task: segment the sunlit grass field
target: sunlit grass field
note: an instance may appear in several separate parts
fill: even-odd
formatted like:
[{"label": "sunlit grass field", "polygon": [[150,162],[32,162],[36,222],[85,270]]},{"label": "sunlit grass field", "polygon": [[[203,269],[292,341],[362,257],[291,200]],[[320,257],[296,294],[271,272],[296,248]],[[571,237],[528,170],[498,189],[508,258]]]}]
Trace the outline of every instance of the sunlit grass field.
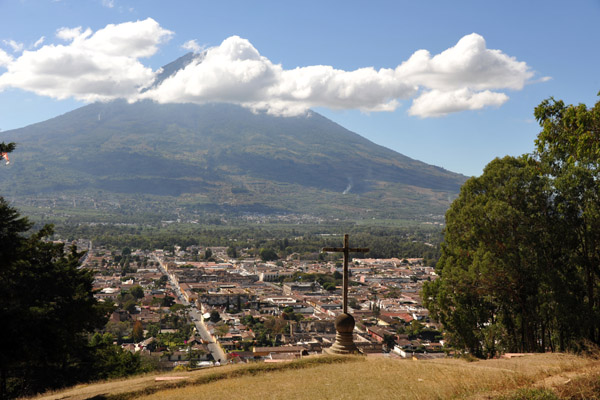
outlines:
[{"label": "sunlit grass field", "polygon": [[[142,376],[133,379],[79,386],[73,389],[37,397],[45,399],[189,399],[220,399],[243,398],[248,400],[283,399],[446,399],[462,398],[473,399],[522,399],[529,398],[550,399],[567,398],[594,399],[595,383],[600,382],[600,361],[566,354],[540,354],[515,358],[469,362],[457,359],[422,361],[403,360],[380,357],[311,357],[291,363],[269,364],[262,363],[235,365],[189,372],[173,372],[169,374]],[[156,380],[160,376],[176,377],[181,379],[168,381]],[[583,397],[575,397],[578,392],[584,393]]]}]

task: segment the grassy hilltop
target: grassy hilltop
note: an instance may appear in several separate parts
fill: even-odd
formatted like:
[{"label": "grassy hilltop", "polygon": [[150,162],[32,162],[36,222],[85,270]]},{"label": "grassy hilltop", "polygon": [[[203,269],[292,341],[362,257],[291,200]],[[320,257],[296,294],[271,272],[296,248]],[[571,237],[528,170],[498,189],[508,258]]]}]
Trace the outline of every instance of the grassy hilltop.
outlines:
[{"label": "grassy hilltop", "polygon": [[39,396],[35,399],[183,399],[231,399],[240,396],[247,400],[260,399],[444,399],[458,398],[487,399],[600,399],[600,360],[566,354],[537,354],[522,357],[472,362],[455,359],[416,361],[376,357],[310,357],[290,363],[234,365],[189,372],[176,372],[80,386],[59,392]]}]

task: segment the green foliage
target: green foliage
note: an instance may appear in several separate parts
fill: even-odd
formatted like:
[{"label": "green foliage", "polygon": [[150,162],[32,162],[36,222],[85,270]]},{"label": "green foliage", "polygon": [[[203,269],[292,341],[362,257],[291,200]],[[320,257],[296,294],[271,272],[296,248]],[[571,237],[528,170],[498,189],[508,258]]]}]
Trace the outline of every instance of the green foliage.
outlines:
[{"label": "green foliage", "polygon": [[156,283],[158,287],[160,287],[164,288],[166,285],[168,281],[168,276],[166,275],[162,275],[158,280]]},{"label": "green foliage", "polygon": [[[373,218],[423,217],[433,211],[438,216],[446,209],[448,196],[454,196],[465,177],[408,158],[373,143],[316,114],[309,118],[279,118],[253,114],[244,108],[228,105],[161,105],[144,102],[133,104],[111,102],[86,106],[52,120],[21,129],[18,134],[22,158],[29,160],[0,175],[0,184],[19,181],[19,185],[3,185],[16,200],[24,197],[77,195],[84,191],[105,206],[100,215],[142,216],[154,221],[173,220],[173,204],[201,215],[205,213],[237,215],[244,213],[274,214],[280,213],[332,215],[369,220]],[[135,206],[126,211],[108,204],[116,197],[121,205],[132,202]],[[222,224],[220,217],[206,218],[212,224]],[[350,193],[343,194],[350,178],[353,184]],[[95,210],[94,205],[78,205],[78,209]],[[98,122],[97,115],[112,115]]]},{"label": "green foliage", "polygon": [[274,261],[278,259],[280,259],[279,258],[277,254],[273,249],[265,248],[261,248],[259,251],[259,255],[262,261]]},{"label": "green foliage", "polygon": [[219,322],[215,327],[215,332],[216,336],[221,337],[225,336],[229,331],[230,330],[229,325],[226,324],[222,322]]},{"label": "green foliage", "polygon": [[0,142],[0,152],[4,152],[9,153],[15,150],[16,146],[17,145],[13,142],[8,143],[2,142]]},{"label": "green foliage", "polygon": [[104,328],[106,332],[111,334],[116,339],[118,343],[122,342],[123,338],[130,335],[132,331],[132,326],[131,322],[125,321],[109,321]]},{"label": "green foliage", "polygon": [[220,313],[216,310],[212,310],[210,313],[210,317],[209,319],[210,321],[215,323],[220,321],[221,320]]},{"label": "green foliage", "polygon": [[175,303],[175,298],[171,296],[166,295],[162,298],[161,305],[163,307],[170,307],[174,305]]},{"label": "green foliage", "polygon": [[255,318],[249,315],[241,318],[241,322],[252,329],[255,334],[254,346],[275,346],[281,344],[280,339],[281,334],[288,332],[288,319],[297,321],[301,319],[299,314],[293,313],[284,313],[281,318],[270,317],[265,319],[263,323],[261,319]]},{"label": "green foliage", "polygon": [[[459,347],[465,348],[475,355],[495,354],[497,341],[502,339],[501,346],[522,351],[533,351],[537,349],[533,332],[531,338],[533,343],[513,343],[507,338],[519,338],[520,333],[536,331],[532,325],[541,323],[534,315],[540,307],[537,294],[541,294],[542,260],[551,260],[547,241],[547,192],[545,180],[538,176],[535,166],[523,158],[519,159],[507,157],[492,161],[485,169],[482,177],[469,179],[463,187],[458,199],[453,203],[447,214],[447,225],[438,270],[442,279],[424,287],[425,299],[436,298],[424,303],[439,321],[443,323]],[[507,330],[507,335],[498,335],[499,331]]]},{"label": "green foliage", "polygon": [[424,303],[434,317],[444,324],[451,344],[478,356],[490,356],[503,351],[536,351],[577,349],[582,339],[600,344],[600,311],[598,307],[600,275],[600,152],[600,102],[591,110],[582,105],[572,107],[551,99],[543,102],[534,112],[543,129],[536,141],[537,151],[533,156],[509,157],[494,160],[486,166],[482,177],[468,179],[445,216],[447,223],[441,257],[437,266],[440,279],[424,285],[423,293]]},{"label": "green foliage", "polygon": [[134,299],[130,299],[132,300],[128,300],[124,303],[123,304],[122,308],[127,311],[131,314],[135,313],[137,310],[136,305],[137,307],[137,301]]},{"label": "green foliage", "polygon": [[113,344],[113,337],[109,334],[101,335],[97,332],[91,339],[89,347],[92,352],[90,363],[90,369],[88,372],[93,379],[106,379],[122,377],[141,372],[141,364],[139,354],[135,354],[128,351],[124,351],[121,347]]},{"label": "green foliage", "polygon": [[[90,354],[87,344],[87,334],[103,326],[110,311],[110,306],[105,307],[97,303],[92,294],[93,275],[90,270],[79,268],[79,260],[82,255],[72,248],[66,254],[62,246],[42,239],[52,234],[52,226],[47,226],[27,237],[23,235],[32,225],[4,200],[0,197],[0,318],[3,322],[2,334],[6,345],[0,355],[0,364],[3,379],[16,373],[19,377],[12,381],[12,392],[2,394],[9,396],[29,394],[49,388],[76,382],[90,376],[84,365]],[[1,391],[6,382],[0,382]]]},{"label": "green foliage", "polygon": [[153,337],[157,337],[160,331],[160,325],[158,324],[147,324],[146,328],[147,332],[147,338]]},{"label": "green foliage", "polygon": [[[600,343],[600,285],[600,100],[589,110],[584,104],[565,106],[563,102],[548,99],[535,109],[535,116],[543,129],[536,142],[536,154],[544,168],[544,173],[553,177],[553,195],[561,228],[560,235],[560,243],[563,249],[565,268],[564,274],[575,281],[565,289],[574,304],[583,305],[576,311],[586,316],[576,323],[576,332],[561,339],[566,342],[585,337],[596,344]],[[568,324],[572,324],[576,321],[564,321]]]},{"label": "green foliage", "polygon": [[[430,261],[430,265],[435,265],[440,253],[439,246],[442,239],[441,229],[435,226],[425,225],[410,227],[377,227],[336,222],[326,224],[312,225],[283,224],[255,225],[246,223],[220,227],[218,228],[197,224],[157,227],[146,226],[142,227],[106,225],[88,225],[77,223],[58,226],[56,231],[63,236],[83,237],[92,239],[95,244],[111,247],[120,247],[126,244],[132,248],[157,249],[175,245],[186,247],[194,245],[199,246],[214,246],[233,247],[232,242],[236,243],[235,248],[239,251],[245,249],[258,251],[261,247],[271,249],[283,257],[295,253],[301,254],[302,258],[311,257],[316,258],[322,248],[340,246],[343,232],[350,234],[351,242],[370,248],[370,252],[363,255],[357,254],[353,257],[389,258],[394,257],[423,257]],[[333,260],[340,259],[340,255],[333,253],[327,256]],[[330,232],[334,235],[322,236],[320,232]],[[238,243],[248,243],[244,247]]]},{"label": "green foliage", "polygon": [[421,333],[424,330],[425,326],[417,320],[413,320],[407,327],[406,325],[404,332],[409,335],[410,338],[413,339],[418,338]]},{"label": "green foliage", "polygon": [[144,297],[144,292],[143,288],[139,285],[136,285],[130,288],[129,294],[130,292],[135,298],[140,299]]},{"label": "green foliage", "polygon": [[284,307],[281,317],[285,320],[290,320],[299,321],[305,318],[304,317],[301,313],[295,313],[293,307]]},{"label": "green foliage", "polygon": [[234,246],[229,246],[227,249],[227,255],[231,258],[236,258],[238,257],[238,253],[236,247]]},{"label": "green foliage", "polygon": [[186,308],[187,307],[182,304],[179,303],[175,304],[170,307],[170,311],[173,313],[176,313],[182,310],[185,310]]},{"label": "green foliage", "polygon": [[396,344],[396,335],[384,334],[383,344],[385,345],[386,349],[390,350],[391,351],[394,347]]}]

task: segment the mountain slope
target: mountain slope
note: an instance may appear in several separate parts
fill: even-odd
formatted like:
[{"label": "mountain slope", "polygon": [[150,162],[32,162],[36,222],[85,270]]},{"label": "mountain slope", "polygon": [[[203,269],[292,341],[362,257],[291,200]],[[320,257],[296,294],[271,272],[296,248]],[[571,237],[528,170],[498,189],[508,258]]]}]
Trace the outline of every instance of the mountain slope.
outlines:
[{"label": "mountain slope", "polygon": [[[158,104],[151,102],[128,103],[118,101],[89,105],[49,120],[23,128],[2,133],[0,140],[18,142],[18,147],[14,154],[15,164],[0,173],[0,189],[3,194],[16,197],[77,191],[182,196],[202,195],[204,204],[212,204],[217,208],[229,203],[234,206],[263,205],[267,209],[288,212],[317,211],[320,202],[329,207],[331,202],[349,203],[346,212],[352,213],[351,208],[383,210],[386,216],[402,203],[418,202],[430,213],[443,213],[448,204],[448,197],[456,194],[466,177],[412,159],[373,143],[314,112],[298,117],[279,117],[254,113],[238,106],[222,104],[195,105],[191,104]],[[316,204],[293,204],[295,198],[306,196]]]}]

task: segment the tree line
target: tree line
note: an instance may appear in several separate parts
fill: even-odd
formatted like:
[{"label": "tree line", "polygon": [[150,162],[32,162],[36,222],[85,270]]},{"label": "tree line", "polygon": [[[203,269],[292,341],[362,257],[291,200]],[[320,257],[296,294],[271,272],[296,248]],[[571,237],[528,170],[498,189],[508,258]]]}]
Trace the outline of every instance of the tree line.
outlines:
[{"label": "tree line", "polygon": [[[71,240],[82,238],[91,239],[95,246],[106,246],[112,248],[124,247],[147,250],[161,249],[170,250],[176,245],[186,248],[190,246],[210,246],[227,247],[229,257],[237,258],[245,248],[252,255],[261,256],[261,252],[268,251],[268,256],[262,258],[270,261],[286,257],[291,254],[296,253],[307,259],[317,259],[322,247],[340,246],[342,239],[342,233],[349,233],[351,243],[370,248],[370,252],[356,257],[379,258],[425,258],[428,265],[434,265],[440,255],[440,244],[442,240],[441,228],[429,227],[384,228],[355,226],[305,227],[300,231],[283,227],[262,228],[249,226],[212,228],[203,225],[193,229],[183,228],[179,231],[167,228],[125,226],[83,225],[64,225],[56,227],[56,232],[62,237]],[[332,237],[331,232],[340,234]]]},{"label": "tree line", "polygon": [[486,166],[482,175],[468,180],[446,214],[446,225],[437,272],[441,278],[424,286],[423,294],[424,301],[432,316],[444,324],[449,341],[456,347],[480,357],[492,356],[500,352],[532,352],[578,350],[590,343],[600,345],[600,102],[590,109],[584,105],[566,105],[561,101],[549,98],[536,107],[534,114],[542,129],[535,142],[535,150],[530,154],[493,160]]}]

